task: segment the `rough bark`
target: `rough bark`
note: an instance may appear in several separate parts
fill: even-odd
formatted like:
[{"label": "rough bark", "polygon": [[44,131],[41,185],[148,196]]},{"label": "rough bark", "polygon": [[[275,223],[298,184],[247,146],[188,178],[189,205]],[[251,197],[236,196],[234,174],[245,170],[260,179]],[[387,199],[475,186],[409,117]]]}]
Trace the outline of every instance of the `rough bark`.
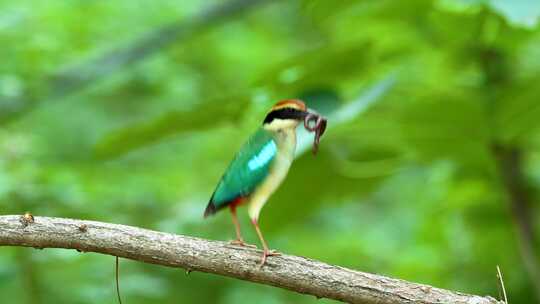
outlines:
[{"label": "rough bark", "polygon": [[320,298],[328,298],[351,303],[378,304],[419,303],[492,304],[502,303],[492,298],[465,294],[432,287],[330,265],[303,257],[284,255],[270,258],[264,267],[258,268],[261,252],[255,249],[236,247],[227,243],[159,232],[128,226],[89,221],[55,218],[8,215],[0,217],[0,246],[19,246],[39,248],[62,248],[113,255],[142,262],[181,268],[191,271],[207,272],[278,287]]}]

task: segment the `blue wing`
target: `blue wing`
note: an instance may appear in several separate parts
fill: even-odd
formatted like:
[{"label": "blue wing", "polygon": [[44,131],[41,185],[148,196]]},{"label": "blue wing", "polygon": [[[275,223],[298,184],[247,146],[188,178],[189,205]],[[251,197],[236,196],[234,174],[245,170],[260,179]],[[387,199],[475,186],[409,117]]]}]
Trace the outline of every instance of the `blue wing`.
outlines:
[{"label": "blue wing", "polygon": [[260,128],[242,147],[233,160],[219,182],[205,211],[205,217],[216,212],[220,209],[229,205],[235,201],[242,198],[248,197],[256,188],[269,174],[272,164],[278,151],[276,142],[273,136],[270,132]]}]

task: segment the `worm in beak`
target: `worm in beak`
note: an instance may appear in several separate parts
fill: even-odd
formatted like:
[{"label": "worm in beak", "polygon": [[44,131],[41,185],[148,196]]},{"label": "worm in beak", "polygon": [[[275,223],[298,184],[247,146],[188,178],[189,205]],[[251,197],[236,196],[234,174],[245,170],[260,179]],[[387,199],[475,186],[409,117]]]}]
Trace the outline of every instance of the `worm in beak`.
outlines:
[{"label": "worm in beak", "polygon": [[327,119],[314,111],[310,110],[307,113],[304,119],[304,128],[310,132],[315,132],[313,147],[313,154],[317,154],[319,144],[320,142],[320,138],[324,133],[326,129],[327,123]]}]

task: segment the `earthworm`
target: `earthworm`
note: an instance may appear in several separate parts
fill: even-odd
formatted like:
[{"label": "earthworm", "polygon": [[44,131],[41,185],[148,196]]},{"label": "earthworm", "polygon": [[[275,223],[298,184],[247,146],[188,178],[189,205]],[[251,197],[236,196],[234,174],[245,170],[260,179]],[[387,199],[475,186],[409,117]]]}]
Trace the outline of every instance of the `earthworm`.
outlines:
[{"label": "earthworm", "polygon": [[[315,132],[313,147],[313,153],[316,154],[318,150],[318,147],[320,142],[320,138],[324,133],[326,128],[327,122],[326,118],[317,113],[309,113],[304,120],[304,127],[310,132]],[[309,124],[314,122],[313,127]]]}]

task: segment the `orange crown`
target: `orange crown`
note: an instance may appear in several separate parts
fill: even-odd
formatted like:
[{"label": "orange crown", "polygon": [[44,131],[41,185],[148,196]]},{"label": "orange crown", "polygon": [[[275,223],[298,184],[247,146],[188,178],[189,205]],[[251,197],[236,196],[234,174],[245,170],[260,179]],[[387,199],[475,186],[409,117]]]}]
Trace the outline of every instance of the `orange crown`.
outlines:
[{"label": "orange crown", "polygon": [[288,99],[277,102],[272,108],[271,111],[278,110],[284,108],[294,108],[301,111],[306,111],[306,106],[304,102],[300,100],[296,99]]}]

